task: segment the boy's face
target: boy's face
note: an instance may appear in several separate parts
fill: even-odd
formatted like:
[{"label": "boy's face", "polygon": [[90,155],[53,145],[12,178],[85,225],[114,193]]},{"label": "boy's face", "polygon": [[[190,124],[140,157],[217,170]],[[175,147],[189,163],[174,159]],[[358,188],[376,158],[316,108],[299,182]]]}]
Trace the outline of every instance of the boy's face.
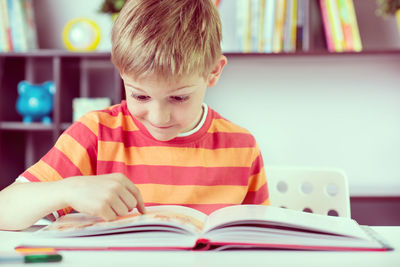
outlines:
[{"label": "boy's face", "polygon": [[227,62],[227,58],[221,55],[215,66],[206,79],[200,75],[187,76],[180,79],[167,82],[160,79],[155,75],[138,80],[129,75],[121,74],[125,86],[127,101],[127,106],[131,114],[144,125],[150,134],[156,139],[160,141],[168,141],[173,139],[181,133],[187,132],[195,128],[198,124],[202,117],[203,112],[202,105],[207,87],[214,86],[218,81],[223,69]]},{"label": "boy's face", "polygon": [[203,112],[202,105],[208,83],[203,77],[195,75],[181,79],[177,81],[166,82],[159,80],[154,76],[147,77],[143,79],[136,80],[128,75],[121,75],[125,86],[128,108],[131,114],[144,125],[150,134],[156,139],[162,141],[167,141],[173,139],[179,134],[189,131],[196,127],[200,120]]}]

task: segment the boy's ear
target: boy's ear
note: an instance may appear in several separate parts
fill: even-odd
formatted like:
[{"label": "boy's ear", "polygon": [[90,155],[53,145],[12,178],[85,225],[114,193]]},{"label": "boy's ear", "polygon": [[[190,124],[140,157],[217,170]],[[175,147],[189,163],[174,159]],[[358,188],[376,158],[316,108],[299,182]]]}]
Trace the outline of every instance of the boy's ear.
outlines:
[{"label": "boy's ear", "polygon": [[207,82],[207,86],[210,87],[215,85],[218,81],[223,69],[227,63],[227,58],[223,55],[221,55],[220,59],[219,59],[215,65],[215,66],[211,73],[209,74]]}]

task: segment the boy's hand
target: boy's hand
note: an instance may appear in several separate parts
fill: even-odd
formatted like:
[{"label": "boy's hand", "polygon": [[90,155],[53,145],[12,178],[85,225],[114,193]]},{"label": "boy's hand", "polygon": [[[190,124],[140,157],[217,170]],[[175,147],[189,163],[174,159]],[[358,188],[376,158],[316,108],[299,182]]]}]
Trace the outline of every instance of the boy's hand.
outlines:
[{"label": "boy's hand", "polygon": [[119,173],[112,173],[114,174],[109,174],[94,176],[87,176],[71,177],[63,180],[67,188],[66,199],[67,205],[80,212],[101,217],[106,220],[112,220],[119,216],[123,216],[136,207],[140,213],[145,213],[144,203],[140,192],[136,186],[124,175]]}]

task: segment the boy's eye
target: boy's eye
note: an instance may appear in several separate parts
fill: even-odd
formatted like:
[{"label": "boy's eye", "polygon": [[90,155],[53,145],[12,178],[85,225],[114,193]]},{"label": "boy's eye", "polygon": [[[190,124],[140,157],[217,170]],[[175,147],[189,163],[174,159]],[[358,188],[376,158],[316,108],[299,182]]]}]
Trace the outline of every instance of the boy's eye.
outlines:
[{"label": "boy's eye", "polygon": [[132,94],[131,96],[138,101],[144,102],[149,100],[151,98],[148,96],[144,95],[140,95]]},{"label": "boy's eye", "polygon": [[173,101],[178,102],[184,102],[188,100],[189,98],[189,96],[172,96],[169,98]]}]

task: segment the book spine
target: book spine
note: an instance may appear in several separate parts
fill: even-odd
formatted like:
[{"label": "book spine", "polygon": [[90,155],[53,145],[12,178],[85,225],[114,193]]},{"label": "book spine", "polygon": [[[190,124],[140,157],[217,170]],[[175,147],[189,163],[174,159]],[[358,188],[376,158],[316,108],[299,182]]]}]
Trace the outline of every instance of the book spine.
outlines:
[{"label": "book spine", "polygon": [[240,1],[236,1],[236,11],[237,29],[236,33],[237,45],[237,50],[240,52],[250,52],[251,46],[251,0],[242,0]]},{"label": "book spine", "polygon": [[266,7],[265,1],[267,0],[260,0],[260,4],[259,8],[260,12],[259,22],[258,37],[259,42],[258,43],[258,47],[257,51],[260,53],[264,52],[264,45],[265,41],[264,36],[265,18],[265,5]]},{"label": "book spine", "polygon": [[283,39],[284,37],[283,44],[283,51],[286,52],[294,52],[296,49],[296,43],[297,21],[297,0],[287,0],[285,18],[284,34]]},{"label": "book spine", "polygon": [[344,45],[344,50],[347,51],[354,51],[353,40],[351,24],[350,20],[349,11],[347,7],[346,2],[345,0],[337,0],[337,3],[340,16],[341,23],[344,39],[345,47]]},{"label": "book spine", "polygon": [[292,19],[291,12],[293,4],[293,0],[286,0],[285,15],[284,25],[283,40],[283,51],[286,52],[290,52],[291,50],[291,46],[290,48],[291,42],[291,29]]},{"label": "book spine", "polygon": [[2,51],[6,52],[14,50],[13,49],[10,25],[9,20],[9,16],[8,5],[7,0],[0,0],[0,19],[2,22],[2,29],[0,29],[2,31],[3,39],[2,47],[3,47]]},{"label": "book spine", "polygon": [[265,20],[264,34],[263,32],[264,38],[264,52],[267,53],[272,53],[273,41],[275,18],[275,10],[276,0],[266,0],[265,11],[264,10],[265,17],[264,22]]},{"label": "book spine", "polygon": [[14,51],[20,52],[22,51],[26,51],[27,49],[26,35],[24,27],[24,21],[21,3],[19,0],[8,0],[9,13],[11,33]]},{"label": "book spine", "polygon": [[273,38],[273,45],[272,50],[274,53],[278,53],[282,51],[283,41],[284,23],[285,19],[286,1],[287,0],[280,0],[276,2],[275,15],[274,33]]},{"label": "book spine", "polygon": [[296,51],[297,30],[297,14],[298,4],[298,0],[293,0],[291,11],[291,15],[290,34],[290,51],[292,52]]},{"label": "book spine", "polygon": [[243,52],[247,53],[251,52],[251,32],[252,28],[251,24],[252,20],[252,0],[248,0],[247,3],[247,7],[245,10],[246,14],[245,15],[245,31],[244,50]]},{"label": "book spine", "polygon": [[251,52],[258,52],[258,48],[260,39],[259,38],[260,18],[260,0],[251,0],[251,31],[250,29],[251,35]]},{"label": "book spine", "polygon": [[333,35],[331,25],[329,18],[327,6],[327,0],[320,0],[320,7],[321,13],[324,29],[326,39],[327,47],[329,52],[335,52],[335,47],[333,39]]},{"label": "book spine", "polygon": [[338,8],[336,0],[327,0],[328,15],[332,31],[332,34],[336,53],[337,52],[343,52],[344,48],[344,40],[342,28],[338,10]]},{"label": "book spine", "polygon": [[354,7],[353,0],[346,0],[345,3],[349,14],[349,18],[351,26],[352,37],[353,43],[353,50],[357,52],[363,51],[362,50],[362,44],[359,31],[356,15],[356,13]]},{"label": "book spine", "polygon": [[297,36],[296,37],[296,50],[303,50],[303,32],[304,26],[303,22],[304,20],[303,15],[304,17],[303,6],[303,1],[305,0],[298,0],[297,9],[296,29]]},{"label": "book spine", "polygon": [[307,51],[311,49],[311,43],[312,37],[311,39],[312,34],[311,33],[312,29],[311,24],[311,13],[310,0],[302,0],[302,7],[301,7],[303,11],[303,38],[302,36],[303,42],[303,51]]},{"label": "book spine", "polygon": [[0,52],[4,52],[7,51],[7,45],[6,34],[4,18],[2,14],[4,8],[1,0],[0,1]]},{"label": "book spine", "polygon": [[34,13],[33,0],[21,0],[23,4],[25,13],[25,22],[26,30],[27,42],[27,46],[28,50],[38,49],[37,31],[35,18]]}]

